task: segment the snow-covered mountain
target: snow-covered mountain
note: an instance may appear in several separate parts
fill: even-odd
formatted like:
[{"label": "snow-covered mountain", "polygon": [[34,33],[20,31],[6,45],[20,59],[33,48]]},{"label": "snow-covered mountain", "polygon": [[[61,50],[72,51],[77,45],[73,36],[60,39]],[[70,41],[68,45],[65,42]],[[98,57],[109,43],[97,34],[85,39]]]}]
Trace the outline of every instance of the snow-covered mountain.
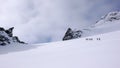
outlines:
[{"label": "snow-covered mountain", "polygon": [[88,27],[78,30],[71,30],[73,29],[69,30],[71,28],[68,29],[63,39],[63,40],[67,40],[72,39],[84,37],[95,35],[106,33],[115,31],[120,30],[120,12],[118,11],[114,12],[111,12],[106,15],[102,17],[101,18],[101,19],[94,24]]},{"label": "snow-covered mountain", "polygon": [[[113,32],[105,34],[94,36],[89,37],[89,38],[93,38],[93,40],[86,40],[86,38],[82,38],[73,40],[57,42],[49,43],[29,45],[19,45],[19,44],[8,46],[2,47],[4,46],[0,46],[0,68],[120,68],[120,41],[119,34],[120,36],[120,31],[115,31],[117,32]],[[101,40],[96,40],[97,38],[101,38]]]},{"label": "snow-covered mountain", "polygon": [[24,42],[20,41],[18,37],[17,36],[13,36],[13,31],[14,27],[10,28],[6,30],[4,28],[0,27],[0,45],[3,45],[1,46],[10,44],[15,43],[20,43],[24,44]]}]

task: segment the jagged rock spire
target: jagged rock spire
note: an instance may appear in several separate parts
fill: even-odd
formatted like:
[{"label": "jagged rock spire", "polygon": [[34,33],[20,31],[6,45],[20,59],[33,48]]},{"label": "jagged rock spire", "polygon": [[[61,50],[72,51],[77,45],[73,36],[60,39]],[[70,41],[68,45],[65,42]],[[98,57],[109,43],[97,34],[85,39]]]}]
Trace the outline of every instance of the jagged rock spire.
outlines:
[{"label": "jagged rock spire", "polygon": [[67,28],[69,29],[66,31],[64,38],[63,36],[63,40],[66,40],[74,38],[73,37],[73,32],[71,28]]},{"label": "jagged rock spire", "polygon": [[78,30],[79,31],[74,31],[70,28],[68,28],[67,33],[66,31],[64,38],[63,36],[63,41],[66,40],[74,39],[77,38],[81,37],[82,33],[82,31]]},{"label": "jagged rock spire", "polygon": [[12,27],[7,30],[4,31],[11,37],[13,36],[13,31],[14,27]]},{"label": "jagged rock spire", "polygon": [[0,27],[0,45],[5,45],[13,43],[20,43],[24,44],[24,42],[20,41],[18,37],[17,36],[13,36],[13,31],[14,27],[12,27],[7,30],[6,30],[2,27]]}]

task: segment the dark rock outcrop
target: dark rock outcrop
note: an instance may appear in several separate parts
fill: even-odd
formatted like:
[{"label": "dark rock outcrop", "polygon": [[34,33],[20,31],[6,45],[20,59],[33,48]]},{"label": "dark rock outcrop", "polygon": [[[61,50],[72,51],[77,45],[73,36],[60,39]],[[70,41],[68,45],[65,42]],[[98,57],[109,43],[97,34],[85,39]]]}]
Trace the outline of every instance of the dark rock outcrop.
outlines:
[{"label": "dark rock outcrop", "polygon": [[0,45],[4,46],[5,45],[13,43],[20,43],[25,44],[22,40],[21,42],[17,36],[13,36],[13,31],[14,27],[10,28],[7,30],[3,29],[5,28],[0,27]]},{"label": "dark rock outcrop", "polygon": [[7,30],[4,31],[8,34],[9,37],[11,37],[13,36],[13,32],[12,34],[14,27],[13,27],[11,28],[10,28]]},{"label": "dark rock outcrop", "polygon": [[63,41],[66,40],[75,39],[76,38],[80,38],[82,35],[82,31],[78,30],[79,31],[74,31],[70,28],[68,28],[67,33],[66,31],[64,38],[63,36]]},{"label": "dark rock outcrop", "polygon": [[114,11],[116,12],[111,12],[102,17],[101,20],[105,20],[106,22],[109,21],[111,22],[116,20],[120,20],[120,11]]},{"label": "dark rock outcrop", "polygon": [[20,39],[16,36],[14,36],[13,39],[14,42],[16,42],[20,43],[25,44],[25,42],[18,40]]}]

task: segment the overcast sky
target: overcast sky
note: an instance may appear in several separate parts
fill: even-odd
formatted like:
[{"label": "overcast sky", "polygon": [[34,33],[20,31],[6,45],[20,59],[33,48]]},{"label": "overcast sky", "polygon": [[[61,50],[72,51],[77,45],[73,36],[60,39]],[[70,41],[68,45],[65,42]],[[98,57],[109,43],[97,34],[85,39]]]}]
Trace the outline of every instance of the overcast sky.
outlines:
[{"label": "overcast sky", "polygon": [[7,28],[11,27],[15,27],[14,31],[14,35],[16,35],[20,37],[20,39],[26,42],[31,43],[42,43],[56,41],[61,41],[63,36],[66,31],[68,27],[70,27],[74,29],[80,29],[84,27],[88,26],[95,23],[96,21],[100,19],[100,17],[112,11],[118,11],[120,8],[120,0],[0,0],[0,26],[3,27]]}]

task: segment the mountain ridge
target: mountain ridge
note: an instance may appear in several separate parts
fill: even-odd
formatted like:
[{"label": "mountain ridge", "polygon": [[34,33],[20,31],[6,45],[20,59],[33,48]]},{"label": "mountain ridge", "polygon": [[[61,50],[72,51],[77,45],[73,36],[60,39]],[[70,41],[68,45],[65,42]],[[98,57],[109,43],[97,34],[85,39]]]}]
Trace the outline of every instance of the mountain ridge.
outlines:
[{"label": "mountain ridge", "polygon": [[[111,32],[115,31],[120,30],[120,11],[114,11],[116,12],[111,12],[107,14],[106,15],[101,17],[101,19],[94,24],[90,26],[83,29],[77,30],[72,30],[71,28],[68,28],[68,29],[65,34],[63,38],[63,42],[64,40],[68,40],[72,39],[84,37],[91,36],[104,33]],[[71,30],[69,34],[69,31],[68,33],[69,29]]]}]

